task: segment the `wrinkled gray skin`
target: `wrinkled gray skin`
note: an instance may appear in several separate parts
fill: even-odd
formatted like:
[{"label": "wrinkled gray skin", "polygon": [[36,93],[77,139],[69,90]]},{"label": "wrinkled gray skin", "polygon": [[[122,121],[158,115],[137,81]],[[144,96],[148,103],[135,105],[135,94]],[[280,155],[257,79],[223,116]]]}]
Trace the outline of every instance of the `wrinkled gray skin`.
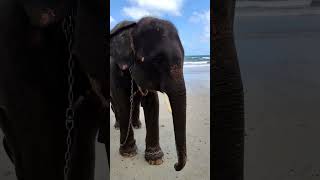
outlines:
[{"label": "wrinkled gray skin", "polygon": [[99,128],[104,129],[100,140],[106,144],[106,149],[110,149],[107,145],[107,120],[109,116],[106,105],[109,94],[108,69],[104,39],[106,31],[105,23],[107,19],[107,15],[105,11],[106,1],[96,0],[92,1],[80,0],[74,1],[56,0],[1,0],[0,5],[0,129],[5,134],[4,146],[14,164],[17,180],[63,180],[64,155],[66,148],[65,113],[67,105],[67,61],[69,54],[66,50],[67,44],[62,28],[62,21],[71,7],[78,3],[79,7],[77,11],[74,44],[73,50],[75,63],[74,74],[75,78],[74,95],[75,100],[82,94],[85,98],[76,111],[75,126],[73,133],[73,146],[71,150],[73,154],[69,174],[70,180],[94,180],[95,141]]},{"label": "wrinkled gray skin", "polygon": [[[133,156],[138,152],[135,144],[134,133],[131,126],[129,129],[129,135],[127,141],[125,142],[127,136],[129,120],[131,79],[134,79],[134,91],[139,91],[134,98],[134,107],[139,106],[140,101],[144,110],[146,127],[147,131],[146,138],[146,142],[145,159],[151,164],[162,164],[163,153],[159,144],[159,104],[157,91],[164,92],[168,95],[173,112],[172,113],[178,161],[175,165],[175,169],[178,171],[182,170],[186,163],[187,158],[186,151],[186,92],[183,74],[183,69],[184,51],[179,38],[178,33],[174,26],[170,22],[150,17],[140,19],[137,23],[127,21],[120,23],[111,31],[110,48],[110,78],[111,100],[116,118],[120,125],[120,143],[125,143],[119,150],[121,155],[126,156]],[[131,74],[128,70],[131,69]]]},{"label": "wrinkled gray skin", "polygon": [[213,45],[212,50],[214,56],[213,59],[212,74],[213,100],[213,117],[215,125],[214,130],[214,137],[213,141],[216,145],[212,148],[215,153],[213,159],[213,165],[215,168],[215,173],[213,173],[213,179],[221,179],[244,180],[244,165],[245,123],[245,108],[243,86],[239,62],[237,56],[237,52],[234,35],[234,28],[235,6],[236,1],[232,0],[226,0],[222,1],[213,1],[213,12],[211,16],[213,24]]}]

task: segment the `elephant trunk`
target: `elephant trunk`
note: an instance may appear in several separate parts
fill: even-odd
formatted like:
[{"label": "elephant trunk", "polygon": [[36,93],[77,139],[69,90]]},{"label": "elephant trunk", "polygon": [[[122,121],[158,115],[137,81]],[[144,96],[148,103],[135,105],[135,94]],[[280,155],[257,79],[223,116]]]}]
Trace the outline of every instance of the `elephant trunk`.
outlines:
[{"label": "elephant trunk", "polygon": [[179,171],[183,169],[186,163],[187,158],[186,143],[186,90],[184,81],[183,77],[178,81],[180,82],[176,82],[172,83],[171,87],[166,92],[168,95],[172,110],[172,114],[174,127],[175,138],[178,161],[174,166],[176,171]]}]

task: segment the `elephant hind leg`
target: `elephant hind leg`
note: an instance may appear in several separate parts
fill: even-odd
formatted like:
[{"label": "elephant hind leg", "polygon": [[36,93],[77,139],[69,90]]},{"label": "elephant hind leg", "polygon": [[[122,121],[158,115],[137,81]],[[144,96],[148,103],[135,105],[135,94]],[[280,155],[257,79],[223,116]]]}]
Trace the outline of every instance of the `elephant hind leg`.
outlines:
[{"label": "elephant hind leg", "polygon": [[134,129],[140,129],[142,125],[141,121],[140,120],[140,109],[141,97],[142,96],[138,95],[134,98],[134,103],[132,118],[132,125]]},{"label": "elephant hind leg", "polygon": [[119,117],[119,111],[116,109],[118,108],[116,102],[112,99],[114,98],[110,98],[111,102],[111,108],[114,113],[115,117],[115,122],[114,127],[116,130],[120,130]]}]

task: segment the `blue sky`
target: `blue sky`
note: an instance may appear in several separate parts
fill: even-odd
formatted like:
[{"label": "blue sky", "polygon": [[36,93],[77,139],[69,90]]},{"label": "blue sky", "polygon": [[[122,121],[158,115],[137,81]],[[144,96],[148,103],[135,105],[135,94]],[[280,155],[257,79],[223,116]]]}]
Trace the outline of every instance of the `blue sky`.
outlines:
[{"label": "blue sky", "polygon": [[119,22],[123,20],[137,20],[144,16],[149,15],[159,17],[171,21],[176,27],[178,29],[179,35],[185,50],[185,55],[209,55],[210,49],[210,0],[110,0],[110,26],[111,28]]}]

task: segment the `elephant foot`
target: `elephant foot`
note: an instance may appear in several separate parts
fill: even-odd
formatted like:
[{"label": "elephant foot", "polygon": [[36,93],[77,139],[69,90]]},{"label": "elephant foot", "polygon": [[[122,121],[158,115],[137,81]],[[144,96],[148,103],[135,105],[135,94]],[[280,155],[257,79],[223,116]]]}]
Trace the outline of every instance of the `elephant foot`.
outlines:
[{"label": "elephant foot", "polygon": [[135,157],[133,156],[137,155],[137,147],[135,143],[135,140],[134,143],[131,145],[120,146],[119,151],[120,155],[124,157]]},{"label": "elephant foot", "polygon": [[164,155],[160,147],[158,145],[157,147],[151,148],[147,148],[145,152],[145,158],[147,162],[151,165],[161,165],[163,163],[163,159],[162,159]]},{"label": "elephant foot", "polygon": [[151,165],[161,165],[163,162],[162,157],[161,159],[154,160],[150,160],[147,162]]},{"label": "elephant foot", "polygon": [[114,125],[114,127],[117,131],[118,130],[120,129],[120,125],[118,121],[116,121]]},{"label": "elephant foot", "polygon": [[132,124],[134,129],[140,129],[142,125],[142,124],[140,120],[141,119],[137,119],[135,122],[134,120]]}]

